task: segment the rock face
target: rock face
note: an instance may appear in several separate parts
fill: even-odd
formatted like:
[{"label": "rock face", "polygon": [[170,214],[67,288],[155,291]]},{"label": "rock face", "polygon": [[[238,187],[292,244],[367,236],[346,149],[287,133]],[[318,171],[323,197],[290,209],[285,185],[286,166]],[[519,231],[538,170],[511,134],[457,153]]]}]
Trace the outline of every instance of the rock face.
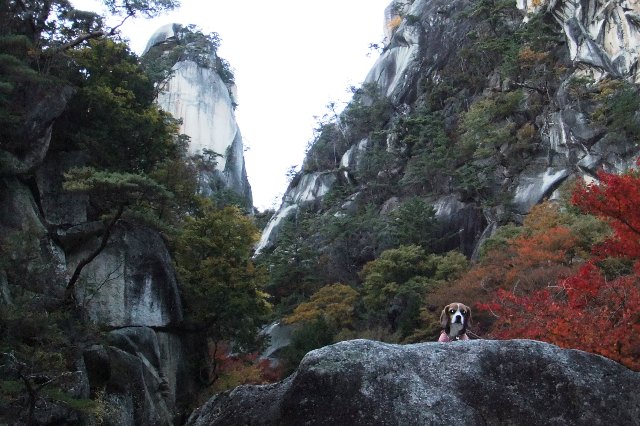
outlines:
[{"label": "rock face", "polygon": [[544,10],[551,13],[563,26],[570,47],[571,59],[615,76],[632,76],[637,83],[640,76],[638,68],[638,57],[640,42],[640,35],[638,28],[640,13],[640,4],[635,0],[621,0],[609,1],[593,0],[589,2],[544,0],[540,1],[517,0],[518,8],[525,11],[529,14]]},{"label": "rock face", "polygon": [[24,118],[24,124],[20,133],[16,137],[15,141],[3,141],[3,146],[0,150],[0,177],[29,173],[42,163],[48,151],[51,140],[53,121],[60,116],[74,92],[73,88],[69,86],[53,88],[38,88],[29,92],[26,96],[30,105],[29,112]]},{"label": "rock face", "polygon": [[[77,292],[77,300],[86,301],[86,307],[93,321],[104,326],[119,328],[132,326],[165,327],[175,324],[182,320],[182,308],[175,274],[170,256],[164,243],[157,233],[146,228],[124,223],[111,238],[107,246],[92,263],[86,266],[82,273],[83,281]],[[88,243],[86,250],[78,250],[68,263],[75,267],[76,259],[83,259],[98,243],[98,238]]]},{"label": "rock face", "polygon": [[[65,281],[65,267],[66,257],[64,252],[50,237],[39,213],[38,205],[28,186],[16,178],[0,178],[0,255],[16,266],[8,272],[6,288],[24,276],[29,277],[26,290],[46,293],[52,296],[59,296],[63,294]],[[0,270],[0,275],[5,271]]]},{"label": "rock face", "polygon": [[[158,233],[143,226],[123,222],[115,232],[105,250],[84,269],[76,293],[76,299],[83,307],[90,320],[101,327],[109,329],[106,344],[94,346],[84,353],[80,379],[91,388],[91,395],[104,394],[105,419],[113,424],[124,425],[150,424],[169,425],[180,415],[178,408],[187,404],[178,393],[189,388],[188,371],[182,338],[168,330],[182,319],[182,309],[172,262],[166,246]],[[0,249],[3,263],[8,249],[8,260],[15,266],[5,271],[0,268],[0,305],[12,304],[11,293],[20,294],[27,291],[53,298],[63,298],[69,271],[97,245],[102,223],[86,223],[86,200],[69,200],[67,195],[60,192],[61,172],[76,162],[75,157],[55,155],[36,172],[37,198],[33,194],[32,189],[16,178],[0,178]],[[42,425],[74,420],[64,409],[55,420],[42,421]],[[15,285],[21,282],[27,283],[18,290]],[[89,390],[79,396],[89,398]]]},{"label": "rock face", "polygon": [[256,247],[256,253],[258,254],[273,243],[279,229],[285,220],[290,216],[294,214],[303,206],[311,206],[322,199],[337,180],[336,173],[332,172],[319,172],[301,175],[303,176],[290,186],[278,211],[270,221],[262,235]]},{"label": "rock face", "polygon": [[[555,192],[566,180],[593,175],[600,168],[614,172],[621,172],[631,167],[640,150],[634,141],[608,135],[601,125],[590,120],[589,115],[595,107],[568,96],[571,81],[582,79],[596,84],[606,78],[614,78],[629,82],[638,82],[638,51],[640,47],[640,2],[627,0],[604,1],[548,0],[539,1],[513,0],[521,12],[502,18],[505,26],[514,28],[531,19],[534,13],[545,14],[548,21],[552,22],[565,43],[559,43],[555,55],[560,58],[558,67],[571,70],[548,87],[543,100],[535,90],[526,91],[521,112],[530,114],[532,101],[542,105],[534,118],[537,146],[515,167],[507,159],[509,147],[500,147],[500,152],[485,161],[470,162],[470,166],[480,169],[493,183],[490,191],[502,200],[490,207],[478,200],[472,200],[462,191],[450,188],[448,180],[433,194],[422,195],[439,211],[438,217],[444,226],[443,235],[464,234],[442,246],[443,250],[458,249],[469,255],[477,251],[490,226],[520,220],[536,204],[547,198],[553,198]],[[387,125],[387,151],[397,157],[393,172],[400,176],[408,170],[403,150],[394,151],[395,123],[425,103],[424,98],[432,95],[426,87],[437,88],[456,69],[453,65],[464,49],[476,49],[468,34],[477,34],[484,23],[474,19],[470,11],[474,3],[461,0],[416,0],[412,2],[394,0],[385,11],[388,44],[366,77],[365,84],[375,84],[393,105],[394,114]],[[258,246],[259,252],[277,244],[278,234],[284,219],[302,207],[314,209],[322,215],[322,198],[339,182],[348,181],[351,189],[344,198],[345,206],[351,207],[350,199],[367,189],[370,182],[349,180],[349,176],[357,175],[359,166],[354,160],[326,170],[302,171],[302,177],[288,187],[281,206],[266,229]],[[514,82],[502,76],[503,71],[498,67],[487,74],[479,94],[458,92],[459,99],[465,98],[466,105],[451,103],[441,111],[448,131],[458,134],[465,129],[457,128],[460,116],[479,95],[515,91]],[[329,173],[341,178],[313,198],[313,202],[296,202],[294,194],[312,192],[310,175]],[[345,151],[351,155],[355,152],[365,158],[374,148],[374,144],[364,145],[354,139]],[[536,86],[524,80],[518,87]]]},{"label": "rock face", "polygon": [[[202,155],[204,151],[209,150],[217,153],[215,171],[201,172],[201,184],[200,189],[204,196],[221,189],[228,189],[240,196],[248,207],[252,207],[252,195],[246,172],[243,153],[243,141],[234,113],[235,103],[232,94],[235,90],[235,86],[225,83],[215,69],[203,65],[187,55],[172,66],[172,75],[158,94],[157,102],[161,108],[181,120],[180,132],[189,136],[189,153],[193,155]],[[161,49],[169,49],[177,44],[181,43],[178,31],[181,27],[175,23],[160,27],[150,39],[146,50]],[[215,62],[215,53],[211,53],[213,57]],[[220,188],[218,182],[223,183]]]},{"label": "rock face", "polygon": [[[76,290],[76,299],[83,304],[91,321],[112,330],[107,335],[108,344],[91,348],[84,356],[93,394],[104,391],[106,407],[113,416],[109,418],[114,424],[127,425],[147,424],[170,425],[179,415],[179,387],[186,390],[188,373],[182,338],[168,329],[179,324],[183,314],[176,276],[168,250],[158,233],[145,227],[123,222],[111,237],[107,246],[98,257],[83,269],[81,283]],[[98,244],[98,237],[93,237],[69,256],[69,265],[72,267]]]},{"label": "rock face", "polygon": [[262,386],[242,386],[214,397],[192,414],[187,424],[192,426],[241,424],[248,425],[442,425],[446,424],[491,425],[582,425],[635,424],[640,415],[640,397],[636,391],[640,385],[640,375],[602,357],[575,350],[564,350],[549,344],[528,340],[498,341],[476,340],[449,344],[427,343],[403,346],[356,339],[309,352],[293,375],[278,384]]},{"label": "rock face", "polygon": [[177,393],[179,389],[183,391],[188,387],[186,382],[187,366],[184,360],[181,340],[176,336],[169,333],[158,332],[146,327],[132,327],[113,331],[108,336],[109,346],[94,346],[84,352],[84,360],[90,380],[92,393],[104,392],[106,409],[112,414],[109,419],[113,424],[124,425],[152,424],[163,425],[174,424],[174,418],[177,418],[176,407],[180,397]]}]

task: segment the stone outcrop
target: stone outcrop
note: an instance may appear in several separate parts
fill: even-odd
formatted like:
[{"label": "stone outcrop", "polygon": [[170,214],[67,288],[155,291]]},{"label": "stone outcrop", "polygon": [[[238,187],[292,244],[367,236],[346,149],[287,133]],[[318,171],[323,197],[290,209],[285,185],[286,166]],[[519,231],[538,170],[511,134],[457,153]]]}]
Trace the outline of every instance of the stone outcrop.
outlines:
[{"label": "stone outcrop", "polygon": [[104,392],[105,397],[105,410],[110,413],[109,419],[113,424],[126,425],[151,424],[162,425],[171,425],[178,418],[177,405],[181,396],[177,394],[179,390],[186,393],[188,386],[187,367],[183,352],[181,339],[169,333],[155,331],[147,327],[133,327],[112,331],[108,336],[109,346],[94,346],[85,351],[83,358],[86,365],[91,385],[92,394]]},{"label": "stone outcrop", "polygon": [[[210,66],[204,66],[198,58],[192,58],[186,55],[172,66],[170,78],[165,82],[157,98],[158,105],[181,121],[180,132],[189,136],[189,153],[193,155],[202,155],[205,150],[214,151],[218,156],[214,159],[217,163],[213,171],[200,171],[200,190],[203,195],[210,196],[217,190],[224,189],[230,190],[242,198],[248,208],[252,208],[252,194],[245,167],[242,136],[235,118],[235,101],[234,96],[235,86],[225,83],[215,69]],[[149,41],[145,54],[154,49],[158,49],[166,52],[181,43],[178,31],[181,27],[176,24],[170,24],[159,28]],[[211,64],[216,62],[215,52],[211,52]]]},{"label": "stone outcrop", "polygon": [[13,141],[2,141],[2,148],[0,148],[0,177],[17,175],[29,173],[42,163],[48,151],[51,140],[53,121],[61,115],[74,92],[73,88],[69,86],[61,86],[54,88],[38,88],[30,90],[26,97],[29,105],[28,112],[24,118],[23,125]]},{"label": "stone outcrop", "polygon": [[[38,293],[45,293],[53,297],[59,297],[64,293],[66,256],[64,251],[54,242],[43,222],[38,205],[28,185],[15,178],[0,178],[0,257],[15,267],[7,269],[5,290],[9,288],[13,283],[27,277],[25,289]],[[0,262],[0,275],[4,275],[2,268],[4,262]]]},{"label": "stone outcrop", "polygon": [[[176,276],[170,255],[163,240],[157,232],[143,226],[127,223],[118,226],[105,249],[88,265],[83,269],[81,281],[76,290],[76,299],[82,304],[92,322],[113,330],[107,334],[108,344],[91,347],[84,355],[93,395],[104,391],[106,410],[110,413],[109,420],[120,425],[154,424],[170,426],[179,415],[179,407],[185,403],[180,400],[179,389],[188,394],[188,371],[183,339],[173,330],[182,320],[183,314]],[[94,236],[68,256],[71,268],[98,244],[100,236]]]},{"label": "stone outcrop", "polygon": [[269,222],[256,247],[255,252],[258,254],[263,250],[273,244],[278,231],[286,219],[296,213],[302,206],[313,206],[313,204],[319,202],[337,180],[337,173],[333,172],[318,172],[314,173],[303,174],[299,179],[295,179],[289,187],[278,211]]},{"label": "stone outcrop", "polygon": [[268,339],[269,345],[261,352],[260,357],[264,359],[269,359],[272,361],[278,362],[279,352],[284,348],[290,345],[294,328],[292,325],[283,324],[279,321],[266,325],[261,331],[261,335],[266,336]]},{"label": "stone outcrop", "polygon": [[589,1],[565,0],[517,0],[518,8],[527,12],[528,15],[542,11],[546,11],[553,14],[557,21],[562,25],[568,41],[572,60],[597,69],[601,72],[620,77],[629,76],[639,83],[638,56],[640,45],[640,3],[636,0],[616,0],[612,1],[594,0]]},{"label": "stone outcrop", "polygon": [[[84,269],[76,293],[76,299],[91,321],[103,328],[115,329],[107,333],[108,344],[93,346],[84,354],[82,368],[77,368],[79,381],[91,387],[91,397],[101,393],[106,409],[105,418],[117,425],[161,424],[170,425],[185,402],[177,389],[187,392],[189,384],[182,338],[168,329],[182,321],[182,308],[171,258],[163,240],[157,232],[143,226],[123,222],[116,230],[105,250]],[[63,298],[69,271],[97,245],[102,231],[101,222],[94,229],[86,222],[86,202],[60,202],[70,197],[60,191],[60,168],[65,169],[76,157],[56,154],[36,174],[38,196],[34,197],[31,188],[16,178],[0,178],[0,247],[3,261],[12,262],[13,267],[5,271],[0,262],[0,306],[12,303],[11,293],[20,294],[26,291],[44,295],[53,300]],[[79,413],[53,405],[50,410],[38,410],[38,421],[43,424],[57,424],[75,419]],[[86,398],[90,396],[88,390],[76,396]],[[25,283],[21,289],[14,289],[18,282]],[[77,229],[77,235],[71,239],[72,229]]]},{"label": "stone outcrop", "polygon": [[[167,327],[176,324],[182,320],[182,308],[175,273],[169,253],[161,237],[154,231],[142,226],[123,223],[111,237],[106,247],[97,258],[84,268],[82,274],[82,283],[77,290],[76,299],[83,303],[93,321],[104,326],[116,328],[137,326],[158,327]],[[81,248],[70,255],[69,260],[70,270],[99,244],[99,236],[91,239]]]},{"label": "stone outcrop", "polygon": [[549,344],[529,340],[497,341],[480,340],[450,343],[426,343],[403,346],[364,340],[343,342],[313,351],[306,355],[296,372],[283,381],[272,385],[240,387],[215,396],[191,415],[187,424],[191,426],[244,424],[249,425],[435,425],[454,424],[477,425],[590,425],[635,424],[640,415],[640,396],[636,391],[640,385],[640,375],[608,359],[576,350],[565,350]]}]

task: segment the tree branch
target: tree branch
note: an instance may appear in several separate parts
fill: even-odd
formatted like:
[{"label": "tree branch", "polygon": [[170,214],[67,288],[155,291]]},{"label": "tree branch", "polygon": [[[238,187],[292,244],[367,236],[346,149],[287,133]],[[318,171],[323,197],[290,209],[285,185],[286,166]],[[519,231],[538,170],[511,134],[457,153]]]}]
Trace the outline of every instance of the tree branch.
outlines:
[{"label": "tree branch", "polygon": [[107,36],[113,36],[117,31],[126,21],[126,20],[135,15],[135,12],[130,14],[126,15],[120,23],[109,30],[99,30],[79,35],[77,38],[54,49],[48,50],[45,53],[46,56],[52,56],[56,54],[70,49],[79,45],[84,42],[88,40],[95,39]]},{"label": "tree branch", "polygon": [[90,263],[105,249],[113,229],[118,221],[121,217],[124,211],[125,205],[120,205],[115,215],[106,227],[106,228],[102,236],[101,242],[98,248],[92,252],[89,256],[82,260],[76,267],[72,276],[67,284],[65,294],[65,300],[71,300],[74,298],[73,291],[82,271],[82,269]]}]

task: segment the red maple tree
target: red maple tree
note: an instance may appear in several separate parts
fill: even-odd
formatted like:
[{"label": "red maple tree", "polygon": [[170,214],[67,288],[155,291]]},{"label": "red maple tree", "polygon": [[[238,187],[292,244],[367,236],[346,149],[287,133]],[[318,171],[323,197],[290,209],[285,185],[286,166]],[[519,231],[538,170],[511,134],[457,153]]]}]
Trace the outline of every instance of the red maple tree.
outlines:
[{"label": "red maple tree", "polygon": [[[618,175],[602,171],[598,173],[598,181],[590,183],[580,181],[573,192],[572,203],[584,212],[598,217],[608,222],[613,232],[612,236],[592,249],[592,258],[584,262],[577,272],[567,278],[559,279],[555,284],[520,296],[513,291],[498,289],[495,301],[479,305],[480,309],[491,311],[499,319],[492,325],[491,336],[498,338],[530,338],[549,342],[567,348],[574,348],[597,353],[615,360],[636,371],[640,371],[640,207],[640,172],[634,170]],[[612,272],[606,265],[612,259],[633,267]],[[527,244],[526,239],[520,238],[519,244]],[[524,250],[520,255],[528,255]]]}]

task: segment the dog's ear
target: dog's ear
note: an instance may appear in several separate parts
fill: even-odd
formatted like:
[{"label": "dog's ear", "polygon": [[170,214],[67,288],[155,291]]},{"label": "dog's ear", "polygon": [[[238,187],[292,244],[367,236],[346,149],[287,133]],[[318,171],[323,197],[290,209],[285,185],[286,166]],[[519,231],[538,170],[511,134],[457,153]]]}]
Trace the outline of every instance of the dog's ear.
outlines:
[{"label": "dog's ear", "polygon": [[446,329],[448,324],[449,318],[447,310],[448,310],[448,305],[443,308],[440,318],[440,322],[442,329]]},{"label": "dog's ear", "polygon": [[466,333],[466,332],[469,326],[470,328],[472,317],[472,313],[471,308],[465,305],[466,315],[465,314],[465,319],[463,327],[464,332]]}]

